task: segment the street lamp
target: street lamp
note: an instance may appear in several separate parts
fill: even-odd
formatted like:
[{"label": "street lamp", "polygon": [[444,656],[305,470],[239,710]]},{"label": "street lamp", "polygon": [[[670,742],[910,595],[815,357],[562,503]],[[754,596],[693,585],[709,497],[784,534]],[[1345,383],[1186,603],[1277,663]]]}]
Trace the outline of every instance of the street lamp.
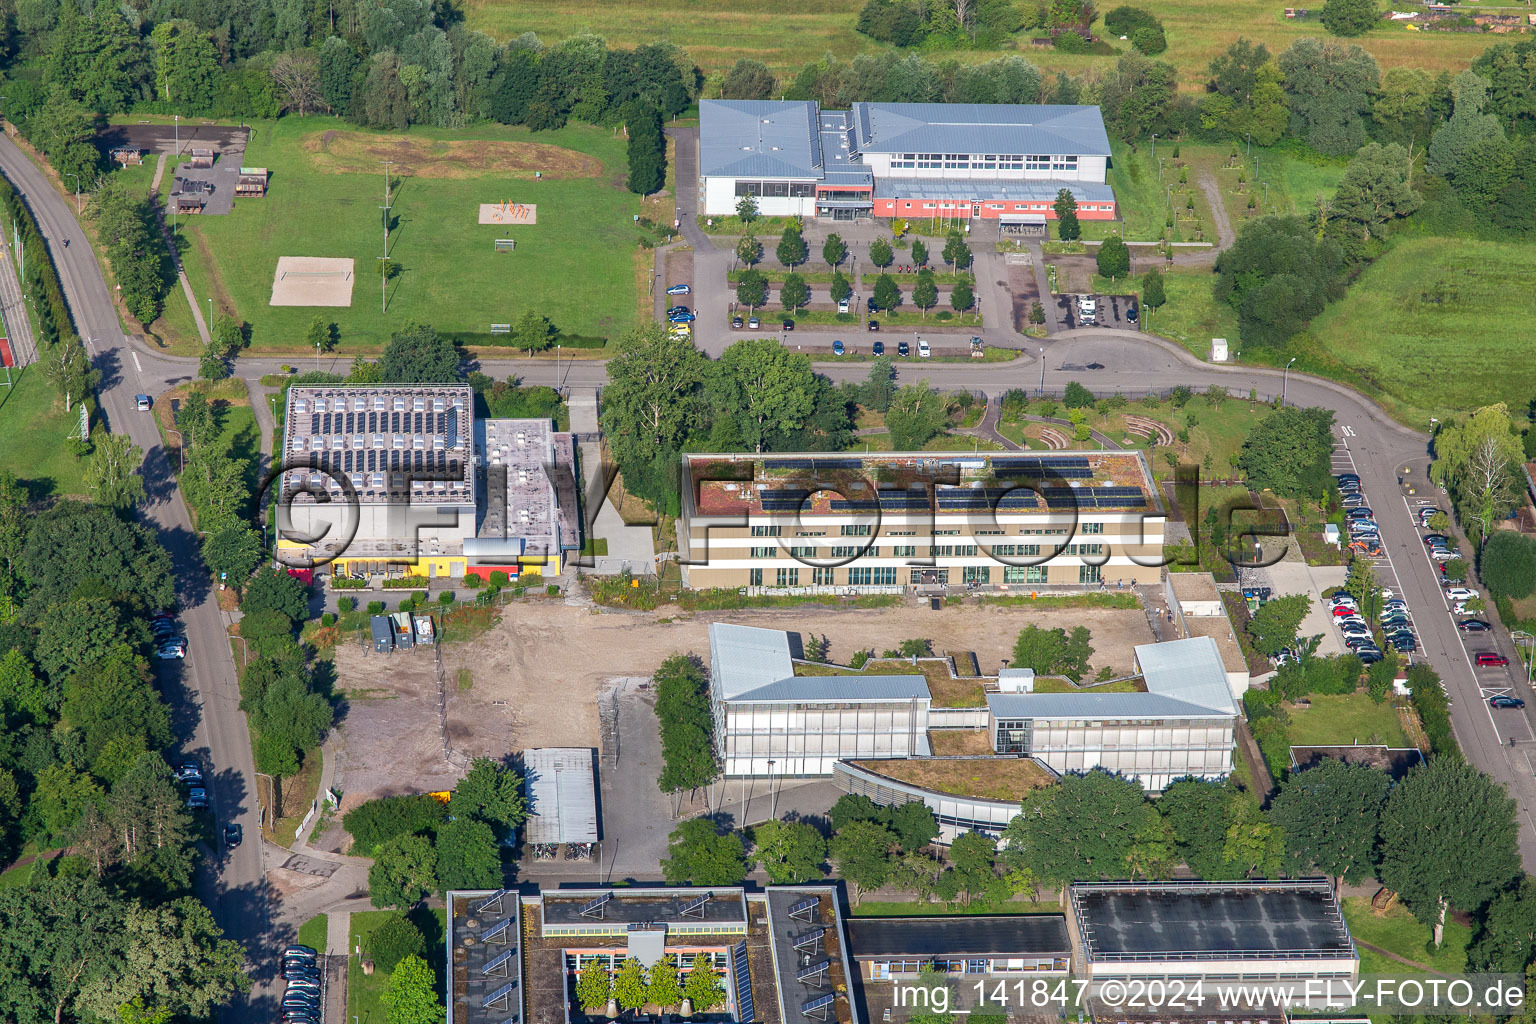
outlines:
[{"label": "street lamp", "polygon": [[1151,135],[1151,156],[1155,159],[1155,142],[1158,136],[1156,133]]},{"label": "street lamp", "polygon": [[1285,406],[1288,381],[1288,374],[1290,366],[1295,362],[1297,357],[1292,357],[1286,366],[1283,372],[1282,387],[1282,406]]},{"label": "street lamp", "polygon": [[177,428],[165,428],[167,433],[175,433],[178,437],[178,452],[180,456],[181,470],[184,474],[185,466],[185,440],[182,434]]},{"label": "street lamp", "polygon": [[1043,394],[1043,390],[1045,381],[1045,373],[1044,350],[1043,346],[1039,346],[1039,353],[1041,376],[1041,381],[1037,396]]},{"label": "street lamp", "polygon": [[74,172],[65,172],[67,176],[74,177],[76,186],[77,214],[78,216],[81,212],[80,179],[78,174]]},{"label": "street lamp", "polygon": [[770,820],[776,819],[776,791],[774,787],[773,769],[776,761],[770,758],[767,762],[769,776],[770,790]]}]

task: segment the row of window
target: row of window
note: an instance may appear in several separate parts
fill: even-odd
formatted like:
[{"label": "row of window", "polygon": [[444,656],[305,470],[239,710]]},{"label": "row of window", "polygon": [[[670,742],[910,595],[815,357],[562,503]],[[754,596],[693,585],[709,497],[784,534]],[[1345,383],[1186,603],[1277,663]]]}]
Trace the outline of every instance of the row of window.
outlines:
[{"label": "row of window", "polygon": [[[811,545],[790,545],[786,547],[764,546],[750,547],[750,558],[779,558],[786,554],[800,558],[823,558],[884,557],[884,549],[877,545],[861,546],[838,545],[822,548]],[[978,553],[999,557],[1040,557],[1043,551],[1040,544],[999,544],[982,547],[975,544],[938,544],[929,546],[929,557],[976,557]],[[1067,544],[1059,550],[1052,549],[1051,555],[1081,556],[1104,555],[1106,547],[1103,543]],[[889,550],[889,557],[917,557],[918,545],[894,545]]]},{"label": "row of window", "polygon": [[[896,567],[855,567],[847,568],[844,583],[849,586],[896,585],[900,570]],[[797,587],[802,585],[801,569],[797,568],[777,568],[770,577],[760,568],[749,569],[749,586],[763,586],[769,578],[776,587]],[[1007,584],[1043,584],[1049,582],[1047,565],[1012,567],[1001,567],[1000,581]],[[909,569],[906,580],[912,584],[931,584],[948,585],[949,569]],[[961,580],[965,583],[989,584],[993,582],[992,566],[974,566],[961,568]],[[812,568],[805,577],[811,586],[837,586],[835,568]],[[1078,583],[1100,583],[1100,566],[1079,566]]]},{"label": "row of window", "polygon": [[[783,527],[779,525],[753,525],[750,529],[751,537],[783,537]],[[873,528],[871,524],[852,524],[840,526],[841,536],[871,536]],[[1017,528],[1018,535],[1065,535],[1068,531],[1064,528]],[[1106,524],[1102,522],[1082,522],[1075,527],[1078,533],[1086,535],[1104,534]],[[915,530],[885,530],[879,535],[884,537],[915,536]],[[959,536],[962,532],[957,529],[933,529],[932,536]],[[796,530],[794,537],[812,537],[825,536],[826,531]],[[1004,530],[973,530],[972,536],[1005,536]]]},{"label": "row of window", "polygon": [[789,182],[773,182],[743,181],[737,180],[735,184],[735,195],[739,197],[747,196],[775,198],[780,197],[811,197],[815,195],[815,183]]},{"label": "row of window", "polygon": [[[958,216],[966,216],[965,211],[973,208],[977,211],[984,205],[987,210],[1002,211],[1012,208],[1013,212],[1050,212],[1053,204],[1045,202],[1014,202],[1010,203],[990,202],[983,204],[978,200],[948,201],[934,201],[900,200],[901,208],[905,210],[919,207],[924,210],[933,210],[937,209],[958,211]],[[1113,213],[1115,207],[1112,203],[1078,203],[1078,213],[1099,212]],[[886,200],[893,209],[898,200]],[[980,216],[973,212],[971,216]]]},{"label": "row of window", "polygon": [[943,170],[1031,170],[1076,171],[1079,157],[1075,155],[968,154],[904,153],[893,154],[890,166],[894,169]]}]

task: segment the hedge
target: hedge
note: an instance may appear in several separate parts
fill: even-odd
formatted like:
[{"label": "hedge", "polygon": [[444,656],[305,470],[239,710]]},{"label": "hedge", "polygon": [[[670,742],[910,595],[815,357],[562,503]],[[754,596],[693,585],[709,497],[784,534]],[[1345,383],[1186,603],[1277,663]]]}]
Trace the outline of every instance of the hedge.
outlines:
[{"label": "hedge", "polygon": [[[442,337],[464,346],[520,348],[513,334],[493,335],[486,332],[454,331],[440,331],[436,332]],[[608,339],[604,337],[596,337],[560,334],[546,347],[553,350],[557,344],[562,348],[583,349],[600,349],[606,347]]]},{"label": "hedge", "polygon": [[[25,257],[24,275],[29,294],[42,296],[43,302],[34,306],[38,337],[49,347],[57,341],[64,330],[74,331],[73,321],[46,243],[39,231],[29,207],[20,199],[9,180],[0,175],[0,203],[4,208],[9,222],[19,225]],[[9,224],[0,225],[0,229],[9,228]]]}]

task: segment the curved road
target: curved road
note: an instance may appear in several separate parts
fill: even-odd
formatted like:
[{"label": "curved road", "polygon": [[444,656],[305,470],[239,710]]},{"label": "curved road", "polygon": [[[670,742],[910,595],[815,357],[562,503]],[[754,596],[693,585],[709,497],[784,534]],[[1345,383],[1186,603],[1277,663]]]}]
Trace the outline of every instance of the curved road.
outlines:
[{"label": "curved road", "polygon": [[[1336,434],[1349,453],[1380,519],[1384,547],[1420,630],[1421,650],[1446,680],[1456,735],[1470,761],[1507,785],[1521,807],[1521,851],[1528,864],[1536,865],[1536,778],[1526,756],[1534,734],[1525,715],[1491,713],[1477,679],[1403,499],[1399,476],[1403,468],[1424,488],[1428,436],[1400,425],[1360,393],[1331,381],[1269,369],[1211,365],[1195,359],[1184,348],[1155,336],[1119,329],[1089,328],[1065,331],[1039,341],[1003,332],[995,340],[1029,353],[1008,364],[899,362],[898,378],[994,393],[1041,384],[1056,392],[1073,378],[1100,394],[1221,385],[1240,397],[1250,390],[1285,395],[1294,404],[1323,406],[1336,411]],[[214,796],[221,820],[243,820],[249,835],[257,835],[251,757],[230,653],[185,511],[150,418],[132,411],[135,392],[158,393],[195,375],[196,360],[152,353],[129,342],[121,330],[99,269],[87,246],[59,247],[59,238],[81,237],[69,203],[8,139],[0,138],[0,168],[27,197],[59,263],[66,294],[103,377],[102,406],[110,428],[129,434],[147,453],[144,472],[151,502],[141,511],[174,558],[191,647],[185,684],[186,706],[202,710],[189,721],[188,749],[206,750],[215,771]],[[259,842],[242,847],[205,880],[203,891],[227,933],[248,943],[260,982],[270,982],[270,958],[261,951],[279,938],[270,924]],[[570,388],[600,388],[606,381],[605,363],[597,360],[564,361],[558,368],[551,360],[483,359],[478,368],[489,375]],[[863,380],[869,368],[861,363],[817,363],[815,368],[835,380]],[[238,373],[249,380],[278,371],[281,359],[249,357],[239,360]],[[251,1019],[272,993],[264,987],[252,1006],[225,1015],[229,1020]],[[724,329],[698,339],[705,351],[719,351],[733,336]],[[795,343],[828,344],[831,336],[805,332]],[[327,368],[346,373],[348,360],[333,357]],[[1106,368],[1094,371],[1079,369],[1095,362]],[[934,339],[941,352],[951,339]]]},{"label": "curved road", "polygon": [[[191,377],[196,366],[160,364],[150,373],[126,341],[100,268],[74,216],[73,208],[8,136],[0,135],[0,169],[31,209],[49,245],[78,331],[102,376],[99,416],[113,433],[125,433],[146,453],[142,469],[148,500],[137,512],[140,520],[156,532],[174,567],[180,612],[190,644],[186,660],[160,672],[161,687],[172,707],[182,751],[202,761],[219,832],[225,822],[240,822],[249,841],[226,856],[216,849],[198,876],[198,891],[227,935],[246,944],[251,955],[254,998],[223,1012],[224,1021],[264,1021],[275,1002],[274,965],[261,951],[270,944],[269,911],[251,751],[226,627],[208,572],[201,562],[197,538],[150,414],[136,412],[135,394],[156,394]],[[78,243],[64,248],[65,238]]]}]

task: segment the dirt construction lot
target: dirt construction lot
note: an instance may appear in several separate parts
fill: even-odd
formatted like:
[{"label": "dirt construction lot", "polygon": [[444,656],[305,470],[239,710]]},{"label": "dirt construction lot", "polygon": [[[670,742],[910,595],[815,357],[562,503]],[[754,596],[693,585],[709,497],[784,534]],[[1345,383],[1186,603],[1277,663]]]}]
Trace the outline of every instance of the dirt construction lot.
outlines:
[{"label": "dirt construction lot", "polygon": [[[655,614],[603,612],[582,604],[509,604],[504,620],[477,641],[444,647],[448,736],[453,749],[464,756],[504,756],[508,751],[541,746],[599,746],[598,699],[626,677],[648,677],[671,653],[691,652],[708,659],[707,625],[715,620],[827,635],[833,661],[844,662],[860,647],[880,652],[910,638],[929,637],[936,652],[975,651],[984,674],[996,674],[1021,628],[1032,623],[1045,628],[1087,626],[1092,631],[1092,673],[1107,665],[1119,675],[1130,671],[1134,645],[1154,640],[1142,610],[1039,609],[966,605],[933,610],[915,604],[883,609],[789,608],[694,614],[668,620]],[[461,773],[443,760],[438,724],[436,672],[430,649],[381,657],[348,645],[337,650],[338,683],[350,702],[341,736],[343,810],[374,796],[448,788]],[[461,669],[468,669],[471,686],[460,688]]]}]

